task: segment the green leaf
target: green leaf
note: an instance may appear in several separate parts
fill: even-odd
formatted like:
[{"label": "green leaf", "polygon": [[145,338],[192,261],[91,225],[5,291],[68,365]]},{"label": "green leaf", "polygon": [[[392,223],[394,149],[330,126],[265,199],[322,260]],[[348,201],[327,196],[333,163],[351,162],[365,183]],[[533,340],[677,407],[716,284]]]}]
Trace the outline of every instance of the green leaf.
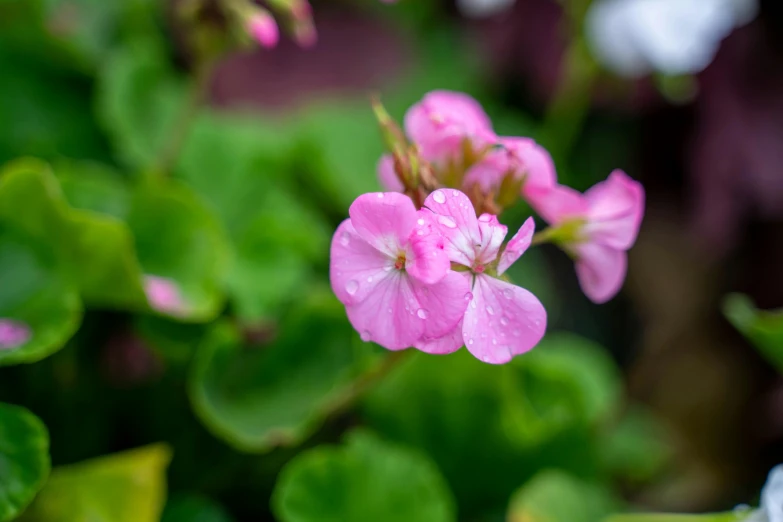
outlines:
[{"label": "green leaf", "polygon": [[686,514],[624,514],[611,516],[605,519],[604,522],[741,522],[747,519],[750,513],[746,512],[739,513],[729,512],[731,513],[707,514],[694,515]]},{"label": "green leaf", "polygon": [[183,151],[178,172],[212,207],[229,231],[235,246],[236,256],[228,272],[226,282],[240,319],[252,321],[278,314],[281,306],[293,301],[312,280],[311,263],[321,261],[331,234],[322,217],[305,205],[301,196],[295,196],[291,187],[289,159],[291,142],[285,130],[261,120],[254,121],[227,115],[203,114],[192,131]]},{"label": "green leaf", "polygon": [[367,433],[355,432],[349,435],[346,445],[342,447],[317,447],[295,457],[282,471],[272,497],[273,510],[280,522],[442,522],[455,521],[456,517],[453,498],[437,468],[428,458],[414,451],[384,442]]},{"label": "green leaf", "polygon": [[223,508],[214,502],[206,498],[198,496],[179,496],[168,501],[160,522],[232,522],[232,518],[225,512]]},{"label": "green leaf", "polygon": [[134,235],[139,261],[145,274],[168,278],[177,284],[186,303],[183,313],[176,316],[182,320],[195,321],[208,321],[214,319],[220,311],[224,302],[221,280],[228,260],[229,251],[224,231],[219,222],[199,197],[188,188],[175,180],[163,179],[152,179],[135,186],[132,192],[127,222]]},{"label": "green leaf", "polygon": [[511,430],[519,436],[519,442],[525,445],[537,444],[576,424],[595,425],[607,420],[615,411],[621,400],[621,379],[618,370],[604,349],[597,344],[575,335],[560,333],[549,333],[534,350],[522,357],[516,358],[512,364],[520,370],[510,374],[507,391],[509,397],[515,397],[507,404],[511,404],[508,421],[516,426]]},{"label": "green leaf", "polygon": [[0,478],[0,522],[14,520],[32,500],[35,495],[43,485],[50,471],[49,440],[47,429],[37,417],[24,408],[7,404],[0,403]]},{"label": "green leaf", "polygon": [[637,483],[650,479],[663,468],[673,455],[673,448],[669,434],[661,423],[650,413],[638,407],[633,407],[610,432],[600,439],[603,464],[605,468],[615,475]]},{"label": "green leaf", "polygon": [[615,511],[618,503],[606,488],[580,480],[562,471],[548,470],[539,473],[513,496],[507,518],[508,522],[600,522],[611,513]]},{"label": "green leaf", "polygon": [[186,96],[186,87],[183,81],[175,76],[171,70],[161,43],[153,39],[133,39],[108,57],[99,71],[97,91],[97,118],[110,136],[116,153],[129,168],[150,168],[174,130],[181,107]]},{"label": "green leaf", "polygon": [[136,257],[132,236],[127,226],[116,218],[87,210],[74,209],[68,205],[57,181],[46,164],[37,160],[25,159],[8,164],[3,170],[0,179],[0,220],[26,233],[41,242],[52,245],[70,277],[75,282],[86,301],[102,305],[140,309],[146,307],[146,299],[142,288],[141,274]]},{"label": "green leaf", "polygon": [[560,467],[587,477],[601,472],[594,427],[613,411],[619,398],[619,378],[610,358],[598,346],[573,336],[549,334],[539,347],[503,366],[487,365],[475,359],[465,350],[439,357],[416,354],[369,393],[364,403],[366,416],[371,426],[398,441],[421,448],[434,458],[445,474],[466,514],[485,513],[489,506],[504,505],[513,490],[543,467]]},{"label": "green leaf", "polygon": [[227,323],[219,324],[198,348],[191,375],[190,390],[191,401],[202,422],[216,435],[242,451],[264,452],[278,445],[293,445],[299,443],[319,425],[330,408],[346,391],[354,370],[355,360],[353,347],[359,338],[344,318],[344,308],[331,295],[324,292],[310,296],[298,309],[288,314],[281,326],[279,337],[271,346],[253,347],[245,345],[239,332]]},{"label": "green leaf", "polygon": [[19,522],[159,522],[166,495],[165,471],[172,454],[166,445],[158,444],[111,455],[72,465],[56,468],[52,473],[47,483],[21,518]]},{"label": "green leaf", "polygon": [[60,349],[77,330],[81,321],[81,303],[75,290],[63,277],[52,254],[42,247],[37,248],[35,239],[9,228],[0,220],[0,289],[0,317],[23,322],[30,328],[31,338],[19,347],[0,350],[0,366],[37,361]]},{"label": "green leaf", "polygon": [[724,313],[731,323],[757,347],[764,357],[780,371],[783,372],[783,310],[767,311],[757,309],[749,297],[738,294],[731,294],[724,301]]}]

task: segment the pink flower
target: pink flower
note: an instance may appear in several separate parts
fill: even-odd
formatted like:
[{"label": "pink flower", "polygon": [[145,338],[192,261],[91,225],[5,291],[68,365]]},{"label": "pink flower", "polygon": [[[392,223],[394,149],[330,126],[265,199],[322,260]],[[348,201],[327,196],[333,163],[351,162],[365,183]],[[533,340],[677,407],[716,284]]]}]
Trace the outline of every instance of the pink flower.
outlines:
[{"label": "pink flower", "polygon": [[28,325],[22,322],[16,320],[5,318],[0,318],[0,349],[6,350],[17,348],[26,343],[31,339],[32,333]]},{"label": "pink flower", "polygon": [[525,197],[533,188],[550,187],[556,185],[556,173],[553,161],[549,153],[532,139],[520,137],[500,137],[497,141],[498,147],[489,153],[479,162],[471,167],[465,175],[464,184],[466,188],[473,184],[478,184],[485,193],[498,189],[504,177],[510,175],[523,180],[522,193]]},{"label": "pink flower", "polygon": [[267,12],[263,10],[258,10],[248,19],[247,26],[248,33],[262,46],[266,48],[272,48],[276,46],[279,40],[279,32],[278,27],[273,17]]},{"label": "pink flower", "polygon": [[449,91],[432,91],[406,112],[404,124],[407,135],[419,148],[421,154],[426,160],[436,163],[447,163],[461,158],[465,139],[471,140],[475,150],[494,143],[495,139],[490,120],[478,103],[468,95]]},{"label": "pink flower", "polygon": [[172,315],[183,315],[186,311],[186,303],[182,296],[178,285],[171,279],[153,275],[144,275],[144,290],[150,305],[155,310]]},{"label": "pink flower", "polygon": [[507,233],[507,227],[499,223],[495,215],[483,214],[477,218],[472,204],[466,195],[457,190],[441,189],[432,193],[425,202],[425,206],[437,215],[436,220],[445,239],[445,250],[451,261],[465,266],[470,270],[459,273],[462,278],[470,283],[472,295],[467,296],[470,301],[462,323],[442,337],[426,336],[416,347],[430,353],[447,353],[457,350],[464,344],[473,355],[484,362],[499,364],[508,362],[516,355],[529,351],[541,340],[546,328],[546,312],[538,299],[528,291],[498,278],[526,251],[530,244],[534,230],[533,218],[529,218],[501,252],[502,243]]},{"label": "pink flower", "polygon": [[331,285],[339,300],[345,305],[349,320],[365,341],[373,341],[388,349],[397,350],[412,346],[423,337],[437,338],[452,330],[462,317],[467,306],[465,296],[469,291],[468,281],[450,269],[450,263],[431,213],[426,210],[417,211],[409,197],[396,193],[370,193],[358,197],[349,209],[350,218],[339,226],[332,240],[330,267]]},{"label": "pink flower", "polygon": [[614,170],[606,181],[597,184],[583,194],[562,185],[531,190],[531,205],[551,226],[561,228],[562,234],[555,234],[559,243],[575,260],[575,265],[581,288],[592,301],[599,304],[607,301],[617,294],[625,278],[627,267],[627,251],[635,242],[644,212],[644,188],[620,170]]}]

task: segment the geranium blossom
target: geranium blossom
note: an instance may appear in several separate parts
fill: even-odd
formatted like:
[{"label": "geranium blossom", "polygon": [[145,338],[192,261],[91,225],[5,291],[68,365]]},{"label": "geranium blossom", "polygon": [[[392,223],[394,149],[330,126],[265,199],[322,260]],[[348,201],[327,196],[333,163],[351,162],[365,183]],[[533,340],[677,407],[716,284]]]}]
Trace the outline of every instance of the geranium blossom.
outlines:
[{"label": "geranium blossom", "polygon": [[613,171],[606,181],[596,184],[584,194],[562,185],[531,190],[531,203],[537,212],[556,229],[552,237],[574,258],[576,270],[582,290],[594,302],[603,303],[617,294],[625,278],[627,266],[627,250],[635,243],[644,210],[644,191],[641,185],[630,178],[622,170]]},{"label": "geranium blossom", "polygon": [[507,362],[516,355],[528,351],[540,341],[546,329],[546,312],[538,299],[528,291],[498,278],[529,248],[534,230],[533,218],[527,220],[501,253],[502,243],[507,233],[507,227],[499,223],[495,215],[483,214],[477,218],[472,204],[466,195],[457,190],[441,189],[430,194],[424,205],[437,216],[436,221],[445,240],[445,250],[451,261],[467,268],[459,276],[469,282],[471,290],[470,302],[462,322],[443,337],[428,336],[416,345],[419,349],[432,353],[446,353],[457,350],[464,344],[473,355],[485,362],[499,364]]},{"label": "geranium blossom", "polygon": [[28,342],[32,336],[31,328],[21,321],[5,318],[0,318],[0,349],[6,350],[16,348]]},{"label": "geranium blossom", "polygon": [[350,217],[338,227],[331,245],[330,275],[332,287],[339,300],[346,306],[348,318],[363,340],[375,342],[388,349],[395,350],[411,347],[423,337],[432,338],[446,334],[461,320],[467,306],[465,296],[469,291],[469,284],[464,278],[451,270],[449,259],[444,249],[444,242],[432,220],[433,214],[425,210],[417,211],[409,197],[397,193],[371,193],[358,197],[349,209]]}]

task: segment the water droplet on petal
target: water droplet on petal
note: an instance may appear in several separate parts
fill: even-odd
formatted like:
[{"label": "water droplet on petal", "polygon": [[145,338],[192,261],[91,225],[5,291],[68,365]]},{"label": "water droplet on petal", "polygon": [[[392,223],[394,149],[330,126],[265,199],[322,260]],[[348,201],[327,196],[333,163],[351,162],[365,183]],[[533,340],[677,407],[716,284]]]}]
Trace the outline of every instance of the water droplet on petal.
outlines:
[{"label": "water droplet on petal", "polygon": [[456,228],[456,224],[455,222],[451,217],[447,216],[439,216],[438,220],[440,224],[448,228]]},{"label": "water droplet on petal", "polygon": [[357,291],[359,287],[359,283],[355,280],[349,280],[346,284],[345,288],[346,292],[350,295],[354,295]]},{"label": "water droplet on petal", "polygon": [[343,232],[340,238],[340,242],[342,246],[348,246],[350,242],[350,237],[349,233],[345,232]]},{"label": "water droplet on petal", "polygon": [[425,309],[421,308],[417,310],[417,316],[421,319],[426,319],[429,315],[428,311]]},{"label": "water droplet on petal", "polygon": [[540,324],[540,320],[536,320],[535,323],[536,326],[539,326]]},{"label": "water droplet on petal", "polygon": [[452,190],[452,197],[458,197],[460,193],[460,192],[456,190]]},{"label": "water droplet on petal", "polygon": [[371,277],[370,275],[367,279],[367,282],[370,283],[373,281],[372,275]]},{"label": "water droplet on petal", "polygon": [[470,306],[475,309],[476,307],[476,302],[475,300],[471,300]]},{"label": "water droplet on petal", "polygon": [[500,320],[500,322],[503,326],[507,326],[509,323],[509,321],[507,317],[506,316],[502,316]]},{"label": "water droplet on petal", "polygon": [[474,343],[474,341],[472,338],[468,340],[468,344],[471,345],[475,344]]},{"label": "water droplet on petal", "polygon": [[509,300],[513,298],[513,291],[510,289],[507,288],[503,290],[503,294],[505,298],[509,299]]},{"label": "water droplet on petal", "polygon": [[464,299],[467,301],[468,301],[472,300],[473,296],[474,295],[470,292],[468,292],[464,295]]},{"label": "water droplet on petal", "polygon": [[382,193],[378,193],[377,196],[380,200],[381,199],[384,197],[384,194]]},{"label": "water droplet on petal", "polygon": [[425,220],[423,218],[419,218],[417,221],[418,225],[422,226],[425,225]]},{"label": "water droplet on petal", "polygon": [[483,355],[481,358],[482,361],[485,362],[489,362],[490,359],[488,355]]},{"label": "water droplet on petal", "polygon": [[487,305],[486,310],[489,315],[494,315],[495,312],[492,306],[488,306]]},{"label": "water droplet on petal", "polygon": [[433,193],[433,197],[434,201],[440,204],[446,203],[445,202],[445,198],[446,200],[444,193],[440,190],[438,190]]},{"label": "water droplet on petal", "polygon": [[478,219],[478,221],[482,222],[486,222],[484,223],[491,221],[491,217],[487,214],[482,214]]},{"label": "water droplet on petal", "polygon": [[365,342],[369,342],[371,339],[371,335],[369,331],[365,330],[360,333],[360,338]]}]

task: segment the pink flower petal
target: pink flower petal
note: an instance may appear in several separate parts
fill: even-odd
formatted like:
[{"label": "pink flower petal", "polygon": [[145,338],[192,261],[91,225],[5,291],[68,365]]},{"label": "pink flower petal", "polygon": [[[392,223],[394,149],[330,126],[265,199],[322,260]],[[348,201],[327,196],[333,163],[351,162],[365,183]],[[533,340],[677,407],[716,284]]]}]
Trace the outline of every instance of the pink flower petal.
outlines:
[{"label": "pink flower petal", "polygon": [[425,206],[437,215],[436,219],[441,233],[446,240],[445,248],[450,260],[467,266],[471,266],[476,256],[476,248],[481,245],[481,235],[478,222],[473,205],[467,196],[458,190],[448,189],[439,189],[430,194],[425,201]]},{"label": "pink flower petal", "polygon": [[262,46],[266,48],[273,48],[278,44],[279,38],[279,32],[278,27],[273,17],[266,10],[258,10],[254,15],[249,18],[247,29],[252,38],[258,42]]},{"label": "pink flower petal", "polygon": [[482,192],[487,193],[499,188],[503,179],[509,172],[512,167],[510,163],[507,151],[503,150],[493,150],[486,155],[483,159],[469,168],[466,173],[463,181],[463,185],[466,189],[475,184],[479,186]]},{"label": "pink flower petal", "polygon": [[414,282],[415,292],[419,307],[416,315],[425,319],[423,338],[432,339],[438,338],[447,334],[462,320],[469,302],[472,297],[470,290],[472,277],[470,273],[450,271],[443,279],[434,285],[424,285]]},{"label": "pink flower petal", "polygon": [[380,159],[377,166],[377,171],[380,184],[383,189],[390,192],[404,192],[404,187],[397,175],[394,168],[394,160],[391,154],[384,154]]},{"label": "pink flower petal", "polygon": [[526,200],[541,217],[550,224],[557,224],[569,218],[586,217],[589,209],[588,203],[581,193],[569,187],[562,185],[556,185],[552,187],[531,187],[522,193]]},{"label": "pink flower petal", "polygon": [[535,230],[535,224],[534,220],[531,216],[523,224],[518,231],[507,244],[505,249],[501,255],[498,265],[498,275],[502,275],[530,246]]},{"label": "pink flower petal", "polygon": [[32,337],[32,332],[29,326],[21,321],[5,318],[0,318],[0,350],[9,350],[17,348],[27,343]]},{"label": "pink flower petal", "polygon": [[543,336],[546,328],[546,312],[539,300],[527,290],[486,275],[476,275],[473,289],[473,298],[465,314],[463,326],[463,335],[468,350],[477,358],[487,363],[500,364],[508,362],[516,355],[527,352],[537,344]]},{"label": "pink flower petal", "polygon": [[555,186],[557,180],[555,166],[550,154],[533,140],[528,138],[500,138],[500,143],[507,147],[517,159],[521,166],[521,170],[525,177],[525,182],[523,186],[523,193],[527,190],[535,187],[540,188],[549,188]]},{"label": "pink flower petal", "polygon": [[601,304],[609,300],[618,293],[624,281],[627,268],[627,256],[625,251],[616,249],[597,243],[590,242],[578,245],[575,249],[577,256],[575,266],[580,285],[586,296],[595,303]]},{"label": "pink flower petal", "polygon": [[373,291],[368,293],[363,301],[345,307],[349,320],[364,341],[372,341],[390,350],[399,350],[413,346],[423,335],[426,317],[421,317],[419,304],[414,292],[413,281],[404,271],[391,270],[375,284]]},{"label": "pink flower petal", "polygon": [[365,241],[356,231],[350,219],[346,219],[337,229],[332,239],[330,255],[330,277],[332,289],[340,301],[347,306],[363,301],[369,293],[375,291],[375,287],[390,271],[394,270],[394,259],[384,254]]},{"label": "pink flower petal", "polygon": [[501,224],[495,215],[486,213],[480,216],[478,220],[481,237],[481,248],[476,257],[478,262],[485,265],[490,263],[495,260],[508,230],[506,226]]},{"label": "pink flower petal", "polygon": [[644,190],[640,183],[633,180],[620,170],[614,170],[606,181],[596,184],[584,194],[589,206],[588,214],[589,222],[586,231],[591,240],[599,242],[617,249],[626,250],[630,248],[636,240],[644,211]]},{"label": "pink flower petal", "polygon": [[155,310],[169,314],[176,315],[181,315],[185,313],[186,304],[179,287],[176,282],[168,278],[152,275],[144,275],[143,282],[145,293],[150,306]]},{"label": "pink flower petal", "polygon": [[402,194],[392,192],[384,193],[366,193],[358,197],[352,204],[349,209],[352,224],[358,234],[372,246],[392,258],[396,258],[402,251],[404,245],[414,229],[417,217],[417,211],[410,198]]},{"label": "pink flower petal", "polygon": [[426,353],[438,355],[452,353],[458,350],[464,345],[463,334],[463,325],[462,320],[453,329],[444,336],[433,339],[423,338],[414,345],[417,349]]},{"label": "pink flower petal", "polygon": [[445,243],[434,220],[436,216],[430,211],[425,209],[418,212],[416,226],[410,238],[410,242],[406,251],[406,271],[420,282],[428,284],[436,283],[446,275],[450,268],[450,260],[444,248]]},{"label": "pink flower petal", "polygon": [[461,93],[446,91],[431,91],[421,101],[410,108],[406,114],[404,124],[406,132],[412,141],[417,144],[423,157],[428,160],[438,162],[460,155],[463,139],[494,140],[494,135],[491,131],[491,122],[479,104],[471,97]]}]

